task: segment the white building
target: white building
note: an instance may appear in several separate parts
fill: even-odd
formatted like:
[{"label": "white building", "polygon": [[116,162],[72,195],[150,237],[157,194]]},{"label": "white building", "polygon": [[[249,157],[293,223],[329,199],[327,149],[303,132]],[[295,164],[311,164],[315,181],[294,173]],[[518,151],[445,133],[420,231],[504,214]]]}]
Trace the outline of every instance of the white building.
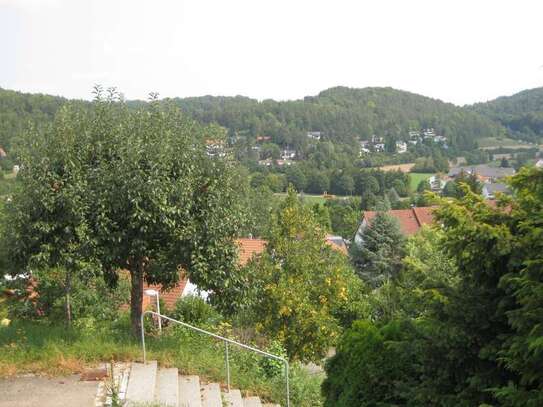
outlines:
[{"label": "white building", "polygon": [[396,151],[401,154],[407,152],[407,143],[403,141],[397,141],[396,144]]},{"label": "white building", "polygon": [[283,160],[287,160],[294,159],[296,156],[296,152],[295,150],[287,149],[283,149],[281,153],[281,157]]},{"label": "white building", "polygon": [[322,135],[320,131],[311,131],[307,133],[307,137],[313,140],[320,141]]}]

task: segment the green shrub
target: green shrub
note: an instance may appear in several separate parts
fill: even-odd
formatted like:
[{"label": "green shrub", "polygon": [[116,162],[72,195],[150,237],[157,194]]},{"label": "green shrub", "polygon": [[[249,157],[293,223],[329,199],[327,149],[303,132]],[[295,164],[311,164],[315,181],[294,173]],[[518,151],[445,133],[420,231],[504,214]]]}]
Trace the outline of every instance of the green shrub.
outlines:
[{"label": "green shrub", "polygon": [[212,306],[203,299],[197,296],[189,295],[179,299],[175,304],[175,308],[172,313],[173,318],[177,319],[183,322],[198,326],[214,326],[219,324],[222,320],[221,314]]},{"label": "green shrub", "polygon": [[[408,321],[394,321],[382,327],[378,327],[373,323],[366,321],[356,321],[350,330],[346,331],[342,337],[337,349],[337,354],[326,362],[327,378],[323,381],[322,390],[325,400],[324,405],[330,407],[373,406],[381,406],[404,405],[413,399],[412,389],[417,387],[416,382],[421,359],[421,355],[417,353],[418,335],[414,325]],[[423,403],[419,405],[428,405]]]}]

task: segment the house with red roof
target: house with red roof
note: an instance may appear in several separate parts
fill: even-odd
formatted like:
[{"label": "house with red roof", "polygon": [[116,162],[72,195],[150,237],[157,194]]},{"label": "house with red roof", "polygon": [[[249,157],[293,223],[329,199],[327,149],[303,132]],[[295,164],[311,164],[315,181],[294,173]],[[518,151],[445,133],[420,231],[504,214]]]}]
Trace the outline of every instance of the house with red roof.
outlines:
[{"label": "house with red roof", "polygon": [[[168,290],[163,290],[160,285],[145,285],[144,290],[149,289],[153,289],[160,292],[159,296],[168,308],[173,308],[177,300],[184,296],[192,294],[201,294],[204,298],[206,293],[200,293],[197,287],[188,279],[183,271],[181,271],[180,280],[174,287]],[[238,265],[245,266],[253,257],[263,253],[266,247],[267,241],[262,239],[248,238],[235,239],[239,249]],[[339,252],[347,255],[347,248],[342,238],[338,236],[326,235],[326,243]],[[144,295],[143,306],[145,308],[153,303],[154,299]]]},{"label": "house with red roof", "polygon": [[[406,236],[411,236],[418,232],[422,226],[431,224],[433,221],[433,215],[432,213],[435,207],[414,207],[409,209],[389,210],[386,213],[398,220],[401,232]],[[360,245],[362,242],[362,236],[364,229],[370,225],[372,221],[377,215],[379,211],[365,211],[360,225],[355,236],[355,242]]]}]

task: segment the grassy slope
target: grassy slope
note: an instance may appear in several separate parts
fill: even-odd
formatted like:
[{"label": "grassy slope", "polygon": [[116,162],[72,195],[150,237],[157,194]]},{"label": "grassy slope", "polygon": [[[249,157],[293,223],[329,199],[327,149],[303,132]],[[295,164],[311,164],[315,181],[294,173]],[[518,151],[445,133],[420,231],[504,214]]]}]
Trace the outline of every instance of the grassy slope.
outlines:
[{"label": "grassy slope", "polygon": [[[63,325],[49,325],[37,322],[16,322],[8,327],[0,327],[0,377],[31,372],[52,375],[57,375],[81,372],[85,367],[106,361],[133,361],[142,359],[142,351],[140,343],[128,335],[128,319],[124,318],[122,322],[108,326],[97,326],[93,324],[66,329]],[[192,334],[177,328],[166,328],[161,338],[151,335],[146,337],[148,360],[158,360],[162,366],[178,367],[181,374],[198,374],[205,380],[225,382],[224,346],[196,333]],[[260,396],[271,401],[283,402],[284,392],[284,381],[282,377],[267,378],[261,368],[259,356],[245,351],[238,350],[230,347],[230,358],[232,383],[236,388],[253,391]],[[293,405],[307,407],[320,405],[320,384],[323,376],[312,376],[295,365],[291,370],[292,378],[291,392]]]},{"label": "grassy slope", "polygon": [[410,173],[410,187],[411,191],[415,192],[420,182],[429,178],[434,174],[424,173]]}]

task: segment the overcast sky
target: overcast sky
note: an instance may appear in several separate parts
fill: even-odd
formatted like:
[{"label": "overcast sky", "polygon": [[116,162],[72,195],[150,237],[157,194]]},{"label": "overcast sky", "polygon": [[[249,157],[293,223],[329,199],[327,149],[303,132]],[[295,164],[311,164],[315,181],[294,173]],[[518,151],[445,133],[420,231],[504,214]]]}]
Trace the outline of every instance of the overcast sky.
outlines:
[{"label": "overcast sky", "polygon": [[0,0],[0,87],[31,92],[38,92],[88,99],[94,83],[118,87],[128,99],[145,98],[150,91],[157,91],[161,96],[244,95],[260,99],[297,99],[337,85],[354,87],[390,86],[460,104],[482,101],[543,85],[543,1],[539,0],[375,0],[369,1],[313,0]]}]

